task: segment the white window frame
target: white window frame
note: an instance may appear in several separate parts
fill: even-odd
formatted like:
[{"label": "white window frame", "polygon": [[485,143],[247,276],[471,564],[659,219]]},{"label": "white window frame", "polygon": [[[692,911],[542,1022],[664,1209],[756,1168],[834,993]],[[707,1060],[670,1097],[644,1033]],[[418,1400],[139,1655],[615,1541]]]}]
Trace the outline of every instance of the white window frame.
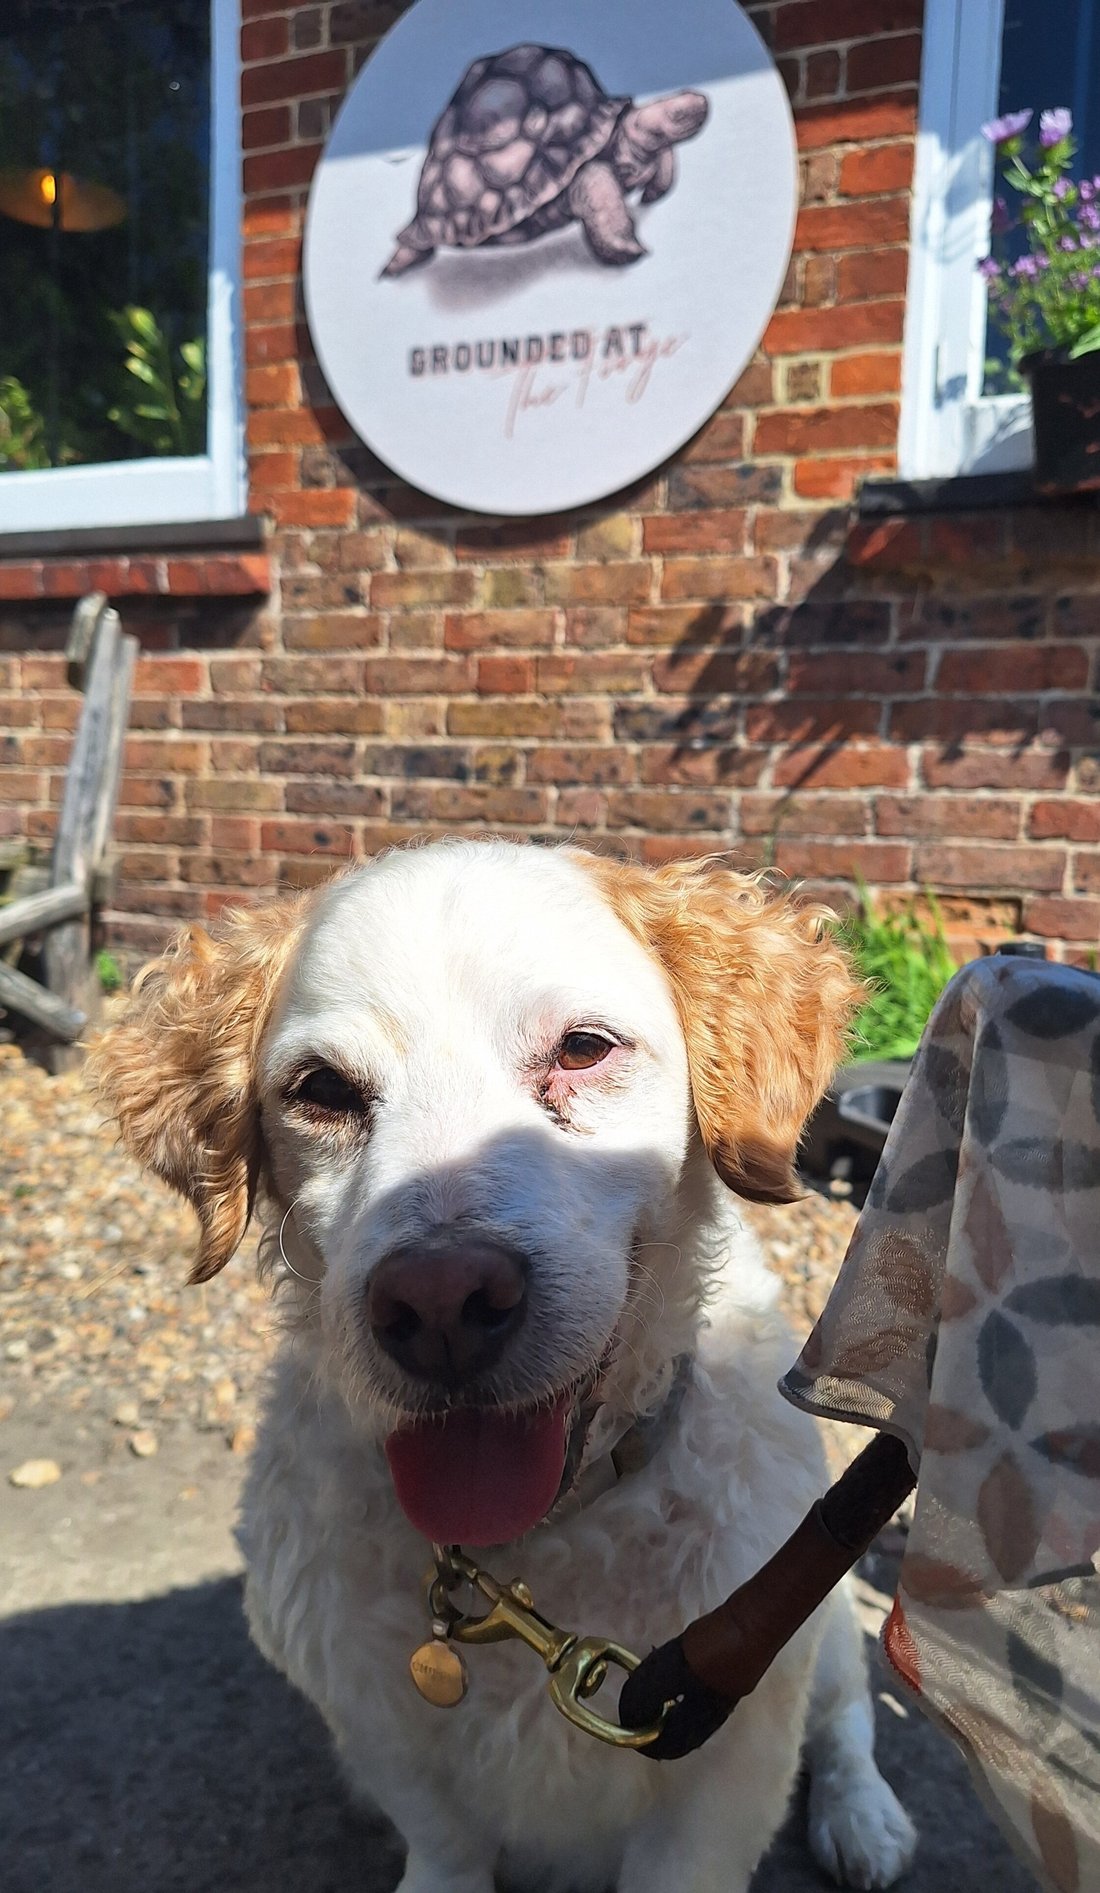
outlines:
[{"label": "white window frame", "polygon": [[1005,0],[926,0],[920,106],[914,186],[898,470],[909,480],[1017,470],[1031,464],[1033,452],[1030,405],[1027,395],[983,395],[987,290],[976,266],[989,249],[994,170],[994,150],[980,132],[981,124],[997,116]]},{"label": "white window frame", "polygon": [[207,452],[200,456],[165,456],[103,464],[0,473],[0,532],[173,524],[236,517],[243,513],[247,490],[242,408],[242,372],[239,305],[241,198],[239,0],[210,0],[211,40],[211,124],[209,277],[207,337]]}]

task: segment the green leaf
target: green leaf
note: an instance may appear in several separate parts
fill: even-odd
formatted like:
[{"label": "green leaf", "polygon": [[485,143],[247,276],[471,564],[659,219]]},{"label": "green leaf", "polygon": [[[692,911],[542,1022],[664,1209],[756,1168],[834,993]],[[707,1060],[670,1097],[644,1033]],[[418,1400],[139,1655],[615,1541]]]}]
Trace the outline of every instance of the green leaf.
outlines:
[{"label": "green leaf", "polygon": [[1100,321],[1095,326],[1084,333],[1070,349],[1070,359],[1075,360],[1086,354],[1100,349]]}]

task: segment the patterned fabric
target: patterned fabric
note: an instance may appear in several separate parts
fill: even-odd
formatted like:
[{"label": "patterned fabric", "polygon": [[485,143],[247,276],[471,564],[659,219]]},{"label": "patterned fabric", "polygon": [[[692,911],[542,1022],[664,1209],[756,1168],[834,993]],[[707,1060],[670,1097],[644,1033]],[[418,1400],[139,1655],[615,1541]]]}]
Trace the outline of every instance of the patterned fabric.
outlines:
[{"label": "patterned fabric", "polygon": [[829,1302],[780,1391],[809,1412],[886,1429],[904,1441],[919,1476],[914,1519],[883,1644],[889,1661],[926,1710],[963,1746],[986,1802],[1045,1886],[1059,1893],[1100,1892],[1100,979],[1072,969],[995,957],[966,967],[946,989],[929,1024],[865,1207]]}]

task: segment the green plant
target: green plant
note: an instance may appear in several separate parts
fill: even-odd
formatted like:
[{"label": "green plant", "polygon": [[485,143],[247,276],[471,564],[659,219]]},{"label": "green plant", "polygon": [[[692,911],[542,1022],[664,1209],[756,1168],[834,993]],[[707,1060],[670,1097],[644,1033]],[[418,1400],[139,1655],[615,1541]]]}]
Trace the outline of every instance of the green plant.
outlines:
[{"label": "green plant", "polygon": [[932,895],[925,896],[931,918],[925,919],[912,901],[901,913],[876,913],[866,885],[859,883],[859,904],[838,923],[839,936],[851,952],[861,975],[871,984],[871,996],[858,1015],[853,1032],[852,1062],[909,1058],[915,1053],[929,1016],[938,997],[956,970],[943,931],[941,915]]},{"label": "green plant", "polygon": [[[1069,109],[1059,108],[1040,113],[1038,145],[1029,153],[1023,137],[1034,115],[1028,110],[1007,114],[981,128],[993,147],[1011,198],[996,197],[993,204],[991,253],[977,265],[988,286],[990,319],[1006,338],[1014,366],[1034,352],[1051,349],[1071,359],[1100,348],[1100,177],[1077,181],[1068,175],[1077,151]],[[1022,236],[1023,253],[1012,255]]]},{"label": "green plant", "polygon": [[139,385],[126,384],[107,415],[114,425],[157,455],[194,455],[204,451],[206,436],[206,380],[205,343],[201,340],[187,341],[179,349],[177,366],[167,337],[151,310],[132,305],[109,316],[112,325],[125,346],[125,370]]},{"label": "green plant", "polygon": [[95,970],[103,991],[107,993],[112,993],[120,989],[125,984],[122,971],[114,957],[107,950],[100,950],[95,957]]},{"label": "green plant", "polygon": [[21,471],[47,467],[50,463],[44,436],[44,423],[23,383],[16,376],[0,376],[0,470]]}]

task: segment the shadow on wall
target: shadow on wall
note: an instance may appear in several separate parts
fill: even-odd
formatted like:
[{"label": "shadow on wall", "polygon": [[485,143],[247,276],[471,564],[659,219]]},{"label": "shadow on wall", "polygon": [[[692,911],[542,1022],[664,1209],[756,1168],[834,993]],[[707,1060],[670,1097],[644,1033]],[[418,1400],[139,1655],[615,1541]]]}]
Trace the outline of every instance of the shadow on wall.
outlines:
[{"label": "shadow on wall", "polygon": [[[400,1876],[403,1853],[387,1825],[350,1807],[323,1726],[308,1705],[263,1661],[246,1636],[238,1581],[225,1579],[138,1603],[66,1606],[13,1618],[0,1629],[0,1702],[8,1757],[0,1781],[5,1893],[328,1893],[391,1893]],[[962,1763],[946,1741],[890,1691],[890,1707],[880,1711],[879,1756],[923,1832],[913,1893],[970,1893],[981,1882],[1002,1893],[1035,1893],[1034,1885],[976,1803]],[[812,1893],[823,1885],[805,1849],[803,1809],[797,1808],[753,1882],[753,1893]]]}]

